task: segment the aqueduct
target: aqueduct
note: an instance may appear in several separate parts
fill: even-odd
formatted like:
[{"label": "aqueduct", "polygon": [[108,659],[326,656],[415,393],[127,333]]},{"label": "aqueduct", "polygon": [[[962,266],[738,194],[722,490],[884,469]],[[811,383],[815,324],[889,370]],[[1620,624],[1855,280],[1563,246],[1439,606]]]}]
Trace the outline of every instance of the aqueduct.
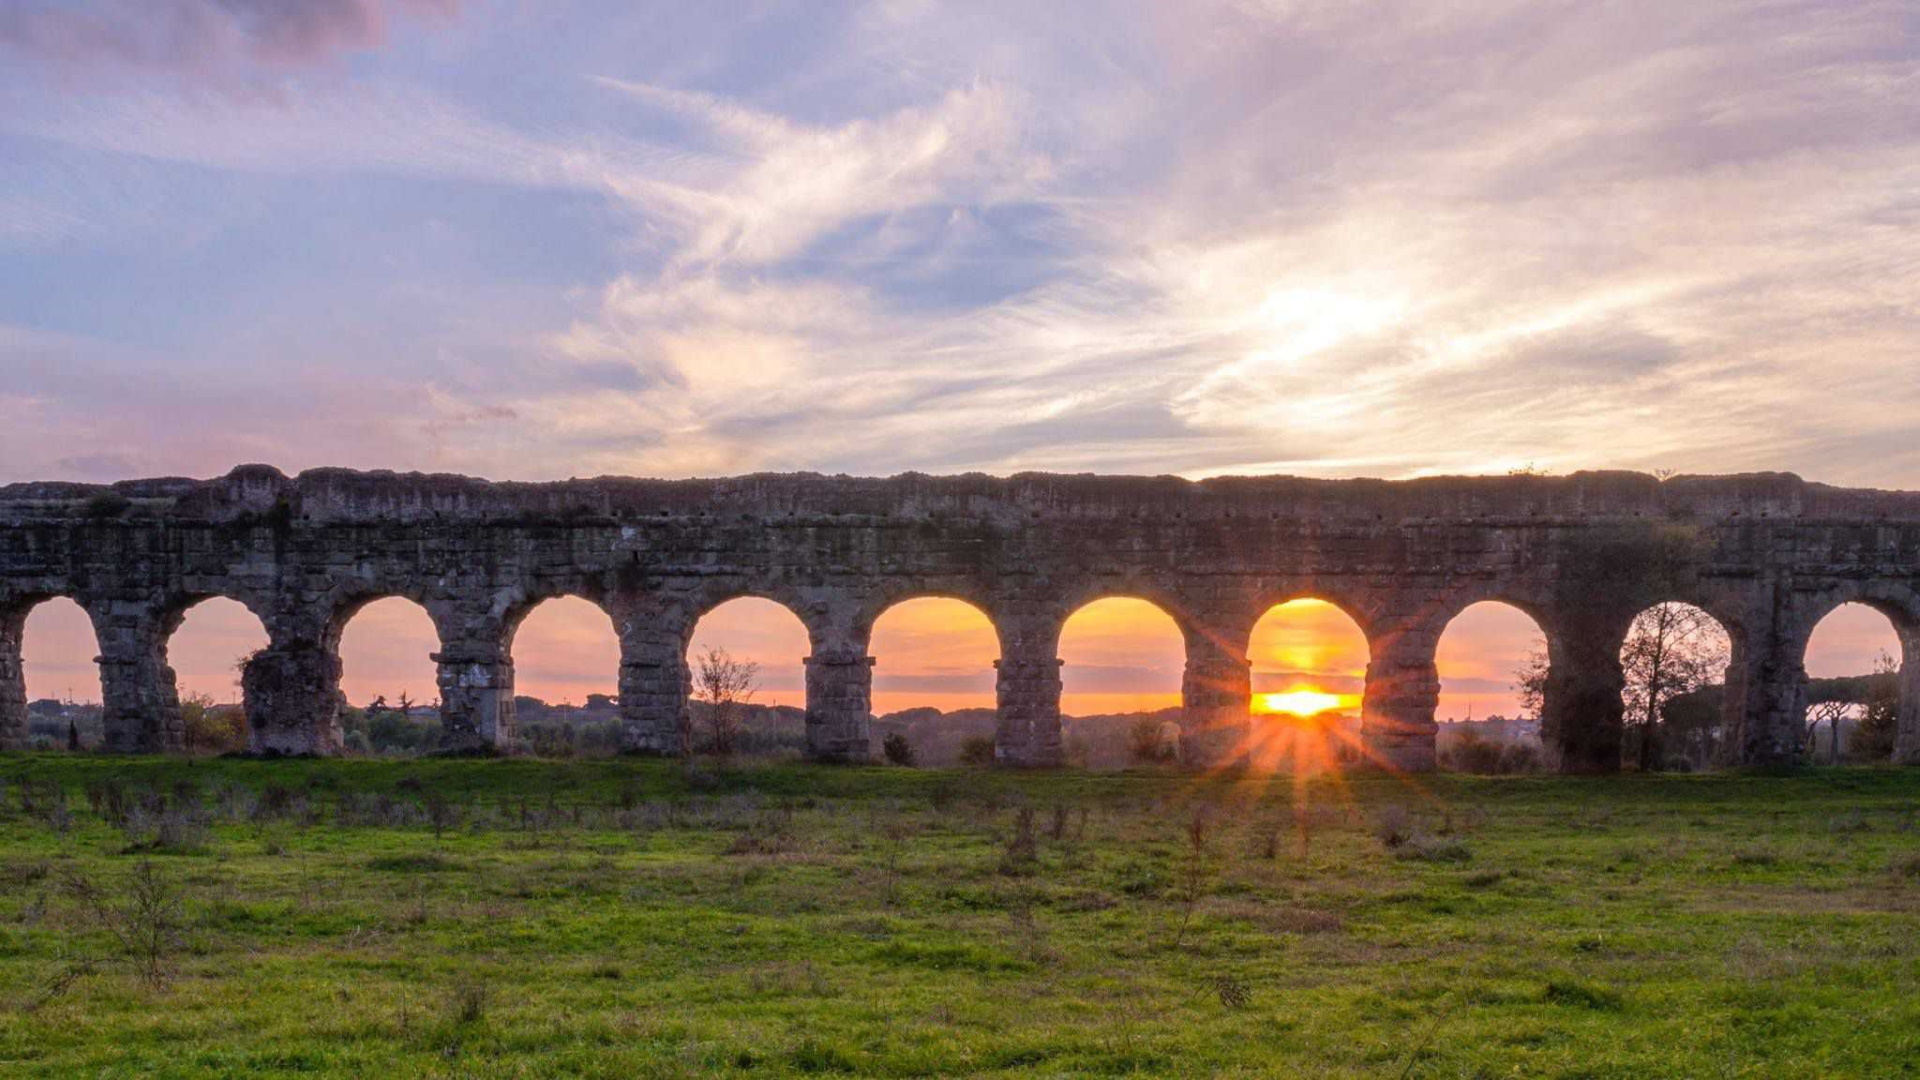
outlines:
[{"label": "aqueduct", "polygon": [[806,716],[811,753],[829,761],[867,755],[873,621],[892,603],[922,595],[962,598],[989,614],[999,632],[997,754],[1005,763],[1044,766],[1061,761],[1059,634],[1066,617],[1084,602],[1113,595],[1149,599],[1175,617],[1187,641],[1183,741],[1196,761],[1230,763],[1248,731],[1248,631],[1271,604],[1308,596],[1336,603],[1357,621],[1370,643],[1362,732],[1373,755],[1399,769],[1434,765],[1437,638],[1451,617],[1475,601],[1502,600],[1533,616],[1550,643],[1543,725],[1568,771],[1617,768],[1622,730],[1620,648],[1633,614],[1659,601],[1688,601],[1715,615],[1732,635],[1723,743],[1733,764],[1787,765],[1802,751],[1806,639],[1821,616],[1846,601],[1871,604],[1894,620],[1904,652],[1898,759],[1920,764],[1920,493],[1831,488],[1784,474],[1667,478],[1620,472],[1403,481],[1018,475],[870,479],[803,474],[678,481],[603,479],[534,484],[324,469],[289,478],[267,466],[246,466],[214,481],[159,479],[110,484],[30,483],[0,487],[0,745],[20,746],[28,729],[20,647],[26,613],[42,599],[73,597],[96,627],[109,749],[163,752],[180,746],[183,724],[165,642],[191,605],[214,596],[232,597],[261,617],[271,643],[246,662],[242,680],[254,751],[326,754],[339,748],[339,636],[347,618],[371,600],[394,595],[419,601],[435,620],[445,736],[453,747],[503,747],[514,729],[511,639],[519,620],[542,599],[571,594],[601,605],[619,629],[624,746],[635,753],[672,753],[688,697],[687,640],[702,613],[735,596],[764,596],[789,606],[807,625]]}]

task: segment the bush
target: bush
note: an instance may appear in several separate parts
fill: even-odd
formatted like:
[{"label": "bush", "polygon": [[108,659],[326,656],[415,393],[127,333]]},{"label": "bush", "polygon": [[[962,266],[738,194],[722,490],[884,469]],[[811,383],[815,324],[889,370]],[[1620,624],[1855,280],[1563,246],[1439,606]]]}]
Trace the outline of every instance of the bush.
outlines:
[{"label": "bush", "polygon": [[1144,716],[1134,721],[1129,731],[1129,749],[1132,760],[1141,764],[1159,764],[1172,761],[1177,752],[1177,744],[1167,737],[1162,720],[1149,716]]},{"label": "bush", "polygon": [[1440,765],[1451,771],[1473,774],[1500,775],[1538,772],[1542,766],[1540,748],[1524,743],[1501,744],[1487,741],[1476,732],[1468,731],[1459,734],[1441,755]]},{"label": "bush", "polygon": [[891,764],[904,767],[914,767],[915,761],[912,746],[903,732],[889,732],[883,737],[882,748],[885,760]]},{"label": "bush", "polygon": [[976,736],[965,739],[961,744],[959,758],[962,765],[971,768],[984,768],[991,767],[996,759],[994,738],[987,736]]}]

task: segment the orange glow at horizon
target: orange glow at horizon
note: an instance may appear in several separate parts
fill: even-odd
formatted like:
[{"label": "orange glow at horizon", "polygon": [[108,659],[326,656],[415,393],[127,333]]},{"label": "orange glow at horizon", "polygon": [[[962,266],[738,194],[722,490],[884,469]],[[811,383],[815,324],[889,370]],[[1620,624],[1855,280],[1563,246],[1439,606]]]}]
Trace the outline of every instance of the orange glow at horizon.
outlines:
[{"label": "orange glow at horizon", "polygon": [[750,700],[757,705],[805,707],[805,677],[804,658],[811,653],[811,640],[804,624],[794,612],[773,600],[748,596],[728,601],[707,612],[695,625],[687,655],[689,664],[696,664],[698,655],[711,647],[724,648],[733,658],[758,663],[756,689]]},{"label": "orange glow at horizon", "polygon": [[1485,718],[1496,714],[1514,718],[1525,712],[1514,684],[1530,653],[1546,649],[1545,635],[1531,617],[1509,604],[1485,600],[1466,607],[1447,624],[1436,646],[1436,662],[1442,685],[1435,718],[1441,721]]},{"label": "orange glow at horizon", "polygon": [[1056,655],[1062,660],[1061,714],[1075,716],[1154,711],[1179,706],[1186,661],[1185,640],[1173,617],[1149,601],[1128,597],[1107,597],[1092,602],[1075,611],[1063,626]]},{"label": "orange glow at horizon", "polygon": [[872,687],[872,710],[877,716],[913,708],[933,707],[949,712],[967,709],[993,709],[996,704],[996,662],[1000,655],[999,637],[988,615],[964,601],[942,597],[923,597],[906,600],[889,607],[873,625],[868,652],[875,660]]}]

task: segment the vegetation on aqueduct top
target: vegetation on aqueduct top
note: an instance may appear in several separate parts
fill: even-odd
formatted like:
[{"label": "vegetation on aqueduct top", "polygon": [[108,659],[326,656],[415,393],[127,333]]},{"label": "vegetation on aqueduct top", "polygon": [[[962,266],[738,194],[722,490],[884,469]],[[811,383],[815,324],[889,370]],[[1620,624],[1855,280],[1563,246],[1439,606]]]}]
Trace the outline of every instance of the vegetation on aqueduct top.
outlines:
[{"label": "vegetation on aqueduct top", "polygon": [[0,1070],[11,1076],[364,1075],[520,1076],[1103,1075],[1406,1077],[1891,1077],[1920,1075],[1920,770],[1822,770],[1787,777],[1693,776],[1288,779],[765,766],[683,768],[666,762],[135,760],[41,755],[0,759]]}]

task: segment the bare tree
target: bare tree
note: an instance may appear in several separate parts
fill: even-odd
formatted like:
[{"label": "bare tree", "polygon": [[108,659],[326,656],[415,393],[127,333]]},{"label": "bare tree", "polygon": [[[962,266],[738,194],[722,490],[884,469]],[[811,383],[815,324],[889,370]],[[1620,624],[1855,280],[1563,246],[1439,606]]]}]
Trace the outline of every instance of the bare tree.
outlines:
[{"label": "bare tree", "polygon": [[1731,656],[1731,644],[1724,630],[1712,616],[1697,607],[1679,603],[1660,603],[1640,613],[1634,620],[1621,655],[1624,684],[1625,723],[1639,734],[1638,764],[1644,772],[1660,765],[1661,735],[1665,708],[1676,697],[1694,692],[1723,676]]},{"label": "bare tree", "polygon": [[709,749],[716,755],[724,757],[733,753],[745,709],[757,688],[758,665],[755,661],[736,659],[724,648],[710,647],[698,656],[694,680],[696,697],[706,706],[705,719]]}]

